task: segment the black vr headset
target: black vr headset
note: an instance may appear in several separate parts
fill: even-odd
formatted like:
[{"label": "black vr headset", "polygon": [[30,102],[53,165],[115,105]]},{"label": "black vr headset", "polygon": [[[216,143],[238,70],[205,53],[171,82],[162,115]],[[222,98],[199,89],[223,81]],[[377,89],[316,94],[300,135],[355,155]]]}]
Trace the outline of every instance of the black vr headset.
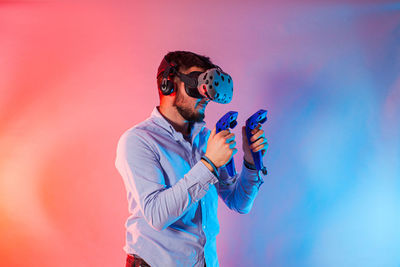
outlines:
[{"label": "black vr headset", "polygon": [[164,57],[158,69],[157,78],[162,74],[163,78],[161,84],[160,89],[163,95],[168,95],[175,91],[174,86],[173,78],[176,74],[185,85],[185,90],[188,95],[195,98],[206,98],[215,102],[224,104],[228,103],[232,100],[233,92],[233,82],[231,76],[223,71],[220,67],[214,65],[214,67],[204,72],[196,71],[185,74],[181,73],[174,62],[169,63]]}]

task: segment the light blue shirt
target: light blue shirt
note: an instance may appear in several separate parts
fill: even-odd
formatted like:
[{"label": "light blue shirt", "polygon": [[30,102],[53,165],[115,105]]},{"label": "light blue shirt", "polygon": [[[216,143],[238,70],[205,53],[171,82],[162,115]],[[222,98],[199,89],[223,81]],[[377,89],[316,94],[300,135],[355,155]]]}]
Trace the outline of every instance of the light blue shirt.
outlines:
[{"label": "light blue shirt", "polygon": [[122,135],[118,143],[115,165],[122,177],[126,188],[130,215],[126,222],[126,243],[124,247],[125,252],[129,254],[137,254],[153,267],[162,266],[203,266],[206,261],[207,266],[219,266],[216,249],[216,237],[219,232],[219,223],[217,217],[218,195],[229,208],[240,213],[248,213],[258,192],[259,187],[263,182],[259,172],[243,167],[241,173],[230,178],[225,167],[219,169],[220,177],[233,185],[222,185],[214,175],[200,160],[205,153],[210,130],[205,127],[205,122],[193,124],[191,130],[191,138],[188,142],[181,133],[176,131],[155,107],[151,115],[148,119],[129,129]]}]

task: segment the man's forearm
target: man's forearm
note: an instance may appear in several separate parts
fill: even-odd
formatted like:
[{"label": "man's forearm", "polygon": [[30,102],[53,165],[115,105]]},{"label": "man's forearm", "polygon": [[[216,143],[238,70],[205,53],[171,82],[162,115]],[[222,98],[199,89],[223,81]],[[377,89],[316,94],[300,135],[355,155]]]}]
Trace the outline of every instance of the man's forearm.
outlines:
[{"label": "man's forearm", "polygon": [[192,204],[198,201],[205,195],[209,188],[209,185],[218,181],[213,174],[209,172],[205,164],[198,162],[186,175],[175,184],[167,189],[156,191],[145,196],[141,196],[141,205],[143,209],[144,216],[146,220],[151,226],[157,230],[161,230],[166,228],[180,218]]},{"label": "man's forearm", "polygon": [[242,171],[235,184],[232,186],[225,187],[220,185],[219,188],[219,193],[221,197],[229,208],[236,211],[240,213],[248,213],[251,209],[254,201],[257,195],[260,186],[263,182],[258,171],[249,169],[245,166],[243,166]]}]

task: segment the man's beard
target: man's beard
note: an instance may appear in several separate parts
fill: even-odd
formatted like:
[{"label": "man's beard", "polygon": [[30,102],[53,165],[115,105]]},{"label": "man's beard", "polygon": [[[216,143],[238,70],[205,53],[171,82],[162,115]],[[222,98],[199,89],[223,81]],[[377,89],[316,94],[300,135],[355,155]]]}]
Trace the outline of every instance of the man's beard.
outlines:
[{"label": "man's beard", "polygon": [[182,105],[184,101],[182,95],[177,90],[177,95],[174,102],[174,105],[177,109],[180,114],[185,120],[193,122],[202,122],[205,116],[205,114],[200,112],[196,113],[196,111],[192,110],[189,108]]}]

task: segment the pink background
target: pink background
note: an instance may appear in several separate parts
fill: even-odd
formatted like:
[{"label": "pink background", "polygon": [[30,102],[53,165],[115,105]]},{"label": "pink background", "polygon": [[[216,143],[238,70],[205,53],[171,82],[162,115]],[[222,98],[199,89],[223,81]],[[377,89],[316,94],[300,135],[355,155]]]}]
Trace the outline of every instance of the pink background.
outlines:
[{"label": "pink background", "polygon": [[[232,76],[235,84],[233,101],[227,105],[211,103],[206,112],[207,127],[212,128],[219,117],[229,110],[239,111],[239,124],[260,108],[268,109],[268,121],[264,126],[270,146],[265,161],[269,171],[252,211],[244,216],[230,211],[220,202],[221,233],[218,238],[218,252],[221,266],[398,266],[400,262],[400,141],[400,3],[384,1],[311,1],[180,1],[172,3],[147,1],[139,5],[135,1],[63,2],[0,1],[0,266],[123,266],[125,261],[124,244],[124,226],[128,213],[125,189],[121,178],[114,167],[116,145],[119,137],[125,130],[148,117],[158,101],[155,77],[157,68],[164,54],[176,50],[188,50],[208,56]],[[235,157],[239,170],[242,156],[240,151]],[[234,130],[240,140],[240,127]]]}]

